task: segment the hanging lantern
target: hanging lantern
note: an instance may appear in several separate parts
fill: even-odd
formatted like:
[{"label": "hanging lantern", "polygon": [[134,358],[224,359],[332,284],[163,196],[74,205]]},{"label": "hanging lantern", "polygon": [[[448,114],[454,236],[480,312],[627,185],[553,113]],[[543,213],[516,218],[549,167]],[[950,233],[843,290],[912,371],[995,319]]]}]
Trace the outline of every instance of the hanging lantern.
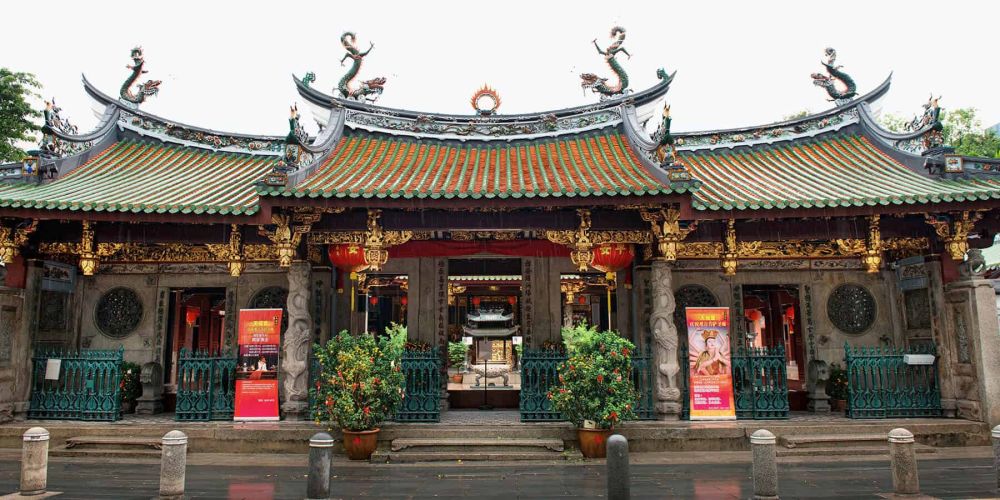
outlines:
[{"label": "hanging lantern", "polygon": [[607,273],[614,273],[629,266],[634,258],[634,253],[632,245],[624,244],[603,244],[594,246],[593,257],[591,261],[591,266],[600,271]]},{"label": "hanging lantern", "polygon": [[337,244],[328,246],[328,255],[332,264],[338,268],[350,273],[351,285],[351,311],[355,310],[355,302],[354,283],[358,278],[358,272],[365,270],[369,267],[365,257],[364,249],[360,245],[354,244]]},{"label": "hanging lantern", "polygon": [[795,318],[795,312],[794,307],[787,307],[785,311],[785,316],[790,320],[794,320]]},{"label": "hanging lantern", "polygon": [[200,316],[200,309],[196,307],[187,307],[185,314],[185,321],[189,327],[193,327],[197,323]]},{"label": "hanging lantern", "polygon": [[586,297],[582,295],[580,296],[578,296],[577,300],[579,304],[586,304]]},{"label": "hanging lantern", "polygon": [[378,303],[378,298],[377,296],[373,296],[369,298],[369,302],[371,306],[376,306]]},{"label": "hanging lantern", "polygon": [[762,318],[762,314],[759,310],[755,309],[751,309],[746,311],[745,315],[749,320],[754,322],[758,321]]},{"label": "hanging lantern", "polygon": [[400,297],[400,304],[405,307],[406,306],[408,305],[408,296],[404,295]]},{"label": "hanging lantern", "polygon": [[517,300],[518,299],[514,296],[508,296],[507,300],[510,305],[512,306],[516,304]]},{"label": "hanging lantern", "polygon": [[479,306],[481,302],[481,298],[477,296],[478,297],[473,297],[471,301],[473,305],[477,307]]}]

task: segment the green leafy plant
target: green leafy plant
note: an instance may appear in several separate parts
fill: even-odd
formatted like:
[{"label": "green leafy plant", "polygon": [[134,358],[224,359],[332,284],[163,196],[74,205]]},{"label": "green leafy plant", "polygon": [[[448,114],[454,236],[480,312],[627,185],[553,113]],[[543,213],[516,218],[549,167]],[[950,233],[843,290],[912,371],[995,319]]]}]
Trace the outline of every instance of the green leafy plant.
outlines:
[{"label": "green leafy plant", "polygon": [[140,380],[141,366],[132,362],[123,362],[121,368],[122,372],[120,382],[120,398],[122,402],[135,402],[142,395],[142,386]]},{"label": "green leafy plant", "polygon": [[826,384],[826,394],[832,399],[846,400],[848,395],[848,375],[845,369],[842,368],[840,364],[834,363],[830,365],[830,374]]},{"label": "green leafy plant", "polygon": [[377,339],[367,334],[354,336],[343,330],[325,345],[313,345],[313,355],[320,370],[314,387],[310,388],[313,404],[313,414],[317,424],[325,420],[329,427],[337,426],[350,431],[374,430],[384,421],[395,414],[403,398],[404,375],[401,370],[402,350],[387,337]]},{"label": "green leafy plant", "polygon": [[572,354],[578,345],[589,342],[593,336],[598,334],[596,327],[589,325],[584,321],[572,327],[562,327],[561,332],[562,338],[567,352]]},{"label": "green leafy plant", "polygon": [[635,418],[634,406],[637,399],[637,395],[631,379],[631,355],[634,350],[634,344],[612,331],[600,332],[590,329],[589,333],[578,338],[570,351],[570,357],[558,367],[559,382],[547,395],[555,409],[578,427],[582,427],[587,420],[592,421],[600,428],[611,428],[620,421]]},{"label": "green leafy plant", "polygon": [[393,322],[392,321],[385,331],[393,346],[401,350],[404,349],[407,341],[408,331],[406,326]]},{"label": "green leafy plant", "polygon": [[448,356],[451,366],[461,369],[466,359],[466,357],[469,346],[462,342],[448,342]]}]

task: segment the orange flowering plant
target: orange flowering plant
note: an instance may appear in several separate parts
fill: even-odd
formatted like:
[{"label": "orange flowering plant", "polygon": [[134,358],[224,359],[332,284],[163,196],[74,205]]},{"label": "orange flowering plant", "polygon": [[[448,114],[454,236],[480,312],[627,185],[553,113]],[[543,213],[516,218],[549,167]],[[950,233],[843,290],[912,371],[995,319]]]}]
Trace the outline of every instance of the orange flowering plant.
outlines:
[{"label": "orange flowering plant", "polygon": [[314,344],[313,355],[320,372],[310,390],[313,404],[312,413],[317,424],[325,421],[331,428],[335,425],[348,431],[363,431],[376,429],[383,421],[394,416],[403,398],[404,376],[401,365],[402,347],[390,341],[388,337],[375,338],[370,334],[352,335],[346,331],[342,331],[324,346]]},{"label": "orange flowering plant", "polygon": [[635,418],[634,410],[638,397],[631,378],[631,355],[634,350],[634,344],[612,331],[600,332],[593,330],[573,343],[569,349],[569,358],[558,367],[559,383],[555,385],[547,395],[555,409],[578,427],[583,427],[585,421],[593,421],[598,428],[611,428],[621,421]]}]

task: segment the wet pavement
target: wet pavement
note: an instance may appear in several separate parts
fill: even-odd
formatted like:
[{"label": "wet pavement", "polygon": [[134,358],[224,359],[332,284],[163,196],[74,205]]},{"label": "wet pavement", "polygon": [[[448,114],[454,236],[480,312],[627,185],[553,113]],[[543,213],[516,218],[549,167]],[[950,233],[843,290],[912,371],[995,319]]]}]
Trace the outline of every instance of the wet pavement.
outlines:
[{"label": "wet pavement", "polygon": [[[377,498],[384,499],[435,498],[520,499],[603,498],[605,485],[604,466],[596,464],[546,464],[505,465],[478,464],[406,465],[365,465],[335,466],[332,481],[332,498]],[[695,464],[633,464],[632,498],[668,498],[735,499],[753,497],[749,463],[699,463]],[[779,463],[781,498],[884,498],[893,490],[887,460],[866,462]],[[305,493],[306,467],[189,465],[187,472],[187,494],[191,499],[302,499]],[[49,464],[49,490],[63,492],[59,499],[149,499],[158,493],[158,463],[84,463],[58,461]],[[995,482],[990,459],[920,459],[920,477],[923,494],[941,498],[995,498]],[[19,463],[13,460],[1,460],[0,465],[0,494],[16,491],[19,478]],[[228,455],[229,459],[251,461],[268,455]]]}]

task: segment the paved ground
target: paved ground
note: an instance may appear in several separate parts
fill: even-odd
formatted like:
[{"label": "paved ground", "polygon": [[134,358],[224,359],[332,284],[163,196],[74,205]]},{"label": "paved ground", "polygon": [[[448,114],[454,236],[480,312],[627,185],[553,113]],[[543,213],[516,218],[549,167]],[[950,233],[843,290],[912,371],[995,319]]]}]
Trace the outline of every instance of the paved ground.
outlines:
[{"label": "paved ground", "polygon": [[[603,498],[605,485],[604,466],[599,463],[567,464],[493,464],[387,465],[350,464],[338,461],[334,466],[333,498],[442,498],[513,499]],[[638,455],[633,462],[633,498],[739,499],[753,496],[747,453],[729,453],[718,456],[691,455],[690,461],[678,456]],[[190,498],[233,499],[300,499],[304,496],[306,469],[297,455],[279,460],[263,455],[217,455],[208,460],[193,459],[188,468],[188,493]],[[779,474],[782,498],[885,498],[892,490],[887,460],[876,458],[859,461],[782,461]],[[159,468],[157,462],[87,463],[53,460],[49,468],[50,490],[65,492],[56,499],[148,499],[157,493]],[[995,478],[986,449],[952,455],[966,458],[920,459],[919,466],[923,493],[938,498],[995,498]],[[0,455],[0,492],[16,491],[19,478],[19,464],[11,454]],[[219,466],[242,461],[268,462],[257,466]]]}]

